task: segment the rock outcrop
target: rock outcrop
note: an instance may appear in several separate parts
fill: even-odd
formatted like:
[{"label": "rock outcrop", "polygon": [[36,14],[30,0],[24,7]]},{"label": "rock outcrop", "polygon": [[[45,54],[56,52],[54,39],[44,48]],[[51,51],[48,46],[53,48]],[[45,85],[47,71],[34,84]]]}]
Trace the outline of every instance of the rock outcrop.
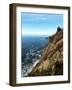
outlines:
[{"label": "rock outcrop", "polygon": [[62,30],[59,26],[57,29],[57,32],[53,35],[49,37],[49,41],[47,46],[45,47],[47,48],[44,48],[42,56],[40,59],[39,63],[37,63],[37,64],[32,70],[29,74],[29,76],[42,76],[57,75],[62,75],[63,73],[63,28]]}]

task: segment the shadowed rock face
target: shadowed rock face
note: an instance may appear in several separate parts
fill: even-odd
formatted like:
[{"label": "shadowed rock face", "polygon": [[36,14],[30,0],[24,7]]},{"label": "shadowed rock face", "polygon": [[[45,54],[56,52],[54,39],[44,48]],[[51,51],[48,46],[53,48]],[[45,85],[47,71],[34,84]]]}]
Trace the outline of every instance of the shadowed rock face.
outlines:
[{"label": "shadowed rock face", "polygon": [[35,66],[31,72],[30,74],[29,72],[29,76],[41,76],[56,75],[63,75],[63,31],[59,26],[57,29],[57,32],[53,35],[49,37],[49,42],[47,46],[45,47],[47,48],[44,48],[42,56],[40,59],[40,62]]}]

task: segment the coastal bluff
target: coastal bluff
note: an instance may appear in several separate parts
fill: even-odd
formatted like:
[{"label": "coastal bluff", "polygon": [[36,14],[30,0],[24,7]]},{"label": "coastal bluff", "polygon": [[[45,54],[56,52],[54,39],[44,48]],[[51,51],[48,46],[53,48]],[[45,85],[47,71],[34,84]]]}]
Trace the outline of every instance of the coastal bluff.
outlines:
[{"label": "coastal bluff", "polygon": [[58,26],[56,33],[53,35],[49,37],[48,45],[43,49],[42,57],[41,57],[39,62],[37,63],[35,67],[33,67],[32,71],[27,75],[30,76],[44,76],[59,75],[63,75],[63,29],[59,27]]}]

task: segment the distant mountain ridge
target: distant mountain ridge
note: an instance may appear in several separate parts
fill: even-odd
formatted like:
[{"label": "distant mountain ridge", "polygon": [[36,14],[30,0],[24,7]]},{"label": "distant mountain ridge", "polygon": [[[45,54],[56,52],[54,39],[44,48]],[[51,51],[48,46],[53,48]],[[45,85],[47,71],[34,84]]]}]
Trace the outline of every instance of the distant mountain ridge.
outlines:
[{"label": "distant mountain ridge", "polygon": [[49,37],[48,46],[47,44],[46,48],[44,48],[42,56],[39,62],[38,64],[37,62],[37,64],[32,70],[29,74],[28,76],[41,76],[56,75],[63,75],[63,29],[59,27],[57,28],[57,32],[53,35]]}]

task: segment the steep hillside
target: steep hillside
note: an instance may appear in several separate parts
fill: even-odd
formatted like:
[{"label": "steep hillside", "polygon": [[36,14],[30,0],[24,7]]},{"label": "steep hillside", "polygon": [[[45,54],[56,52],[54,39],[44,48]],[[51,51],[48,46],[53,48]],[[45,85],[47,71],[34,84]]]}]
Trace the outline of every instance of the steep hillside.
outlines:
[{"label": "steep hillside", "polygon": [[63,31],[59,26],[57,29],[57,32],[53,35],[49,37],[49,42],[47,46],[45,47],[47,48],[44,48],[42,56],[40,59],[40,62],[35,66],[31,72],[30,74],[29,72],[29,76],[39,76],[54,75],[62,75],[63,73]]}]

